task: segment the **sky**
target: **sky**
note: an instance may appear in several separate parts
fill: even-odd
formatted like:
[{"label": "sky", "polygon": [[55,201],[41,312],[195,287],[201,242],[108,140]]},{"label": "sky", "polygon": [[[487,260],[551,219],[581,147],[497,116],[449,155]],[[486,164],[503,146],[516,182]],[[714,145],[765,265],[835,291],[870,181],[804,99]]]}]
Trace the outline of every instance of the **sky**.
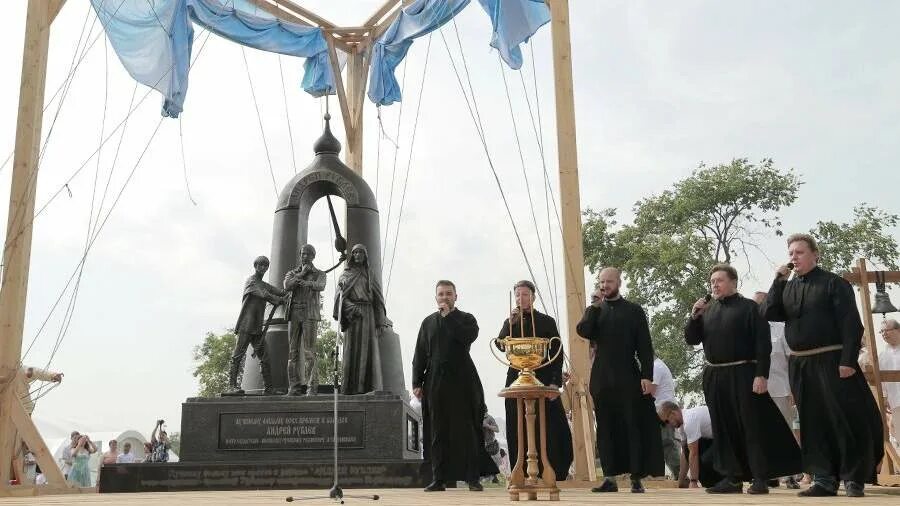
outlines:
[{"label": "sky", "polygon": [[[52,25],[43,133],[47,139],[38,180],[35,228],[23,343],[24,363],[64,372],[65,381],[38,401],[35,416],[45,437],[56,437],[71,430],[149,430],[160,417],[178,431],[182,401],[198,392],[191,351],[207,334],[231,327],[239,311],[242,286],[257,255],[270,255],[276,191],[312,161],[312,142],[320,135],[325,104],[300,90],[302,61],[248,49],[197,30],[190,84],[182,118],[159,121],[161,99],[154,91],[133,112],[120,142],[120,129],[94,158],[99,143],[123,120],[134,92],[136,104],[148,90],[133,83],[104,39],[86,1],[70,0]],[[596,208],[616,207],[626,222],[636,201],[661,192],[702,164],[729,163],[733,158],[774,159],[777,167],[795,169],[804,182],[797,202],[782,213],[785,231],[807,231],[819,220],[849,221],[855,204],[865,201],[897,214],[900,109],[897,19],[900,5],[873,1],[666,2],[571,0],[570,5],[581,205]],[[433,281],[448,277],[459,286],[459,308],[475,314],[482,332],[472,348],[491,412],[502,414],[502,401],[494,395],[502,386],[506,370],[489,355],[488,346],[506,315],[510,286],[519,279],[530,278],[488,161],[489,154],[546,303],[564,313],[564,297],[550,297],[564,288],[559,231],[554,213],[546,210],[540,137],[553,194],[558,196],[550,27],[541,28],[526,49],[522,74],[501,67],[490,43],[490,21],[475,1],[441,32],[416,41],[398,72],[405,100],[379,111],[368,101],[364,113],[364,177],[377,193],[381,213],[388,314],[401,338],[407,379],[419,322],[434,310]],[[0,155],[4,160],[14,143],[26,2],[10,2],[0,38]],[[742,292],[766,288],[775,264],[787,256],[781,238],[761,237],[760,250],[744,262]],[[338,25],[358,26],[381,0],[302,2]],[[334,264],[326,207],[320,201],[312,212],[310,240],[318,248],[320,268]],[[461,73],[467,67],[485,132],[486,156],[448,56],[448,47]],[[68,326],[64,318],[75,284],[66,286],[84,252],[90,227],[99,232],[89,250]],[[91,42],[66,92],[51,101],[84,47],[75,42],[91,26]],[[8,200],[11,168],[9,163],[0,172],[0,195]],[[336,135],[344,141],[335,99],[330,101]],[[331,275],[324,297],[331,301],[335,278]],[[538,136],[528,108],[541,118]]]}]

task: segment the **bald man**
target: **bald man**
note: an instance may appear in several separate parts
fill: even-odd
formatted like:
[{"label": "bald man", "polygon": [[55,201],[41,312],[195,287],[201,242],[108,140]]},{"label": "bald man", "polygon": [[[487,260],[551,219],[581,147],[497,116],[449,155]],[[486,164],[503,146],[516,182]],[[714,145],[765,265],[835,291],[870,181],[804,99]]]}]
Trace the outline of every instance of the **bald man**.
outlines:
[{"label": "bald man", "polygon": [[621,297],[619,291],[621,284],[621,274],[616,268],[605,268],[599,273],[595,297],[577,326],[577,334],[596,345],[595,357],[592,365],[590,386],[595,408],[598,452],[605,480],[600,486],[593,488],[593,492],[618,492],[615,475],[630,473],[633,494],[645,492],[640,480],[647,475],[664,476],[664,464],[660,425],[651,393],[652,387],[654,353],[646,314],[640,306]]}]

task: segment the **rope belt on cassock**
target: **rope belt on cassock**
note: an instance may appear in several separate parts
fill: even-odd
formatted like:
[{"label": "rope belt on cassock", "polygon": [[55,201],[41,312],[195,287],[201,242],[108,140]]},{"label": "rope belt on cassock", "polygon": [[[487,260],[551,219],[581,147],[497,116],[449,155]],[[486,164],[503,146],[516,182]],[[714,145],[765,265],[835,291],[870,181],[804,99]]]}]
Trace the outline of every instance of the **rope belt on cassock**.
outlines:
[{"label": "rope belt on cassock", "polygon": [[754,360],[740,360],[731,362],[723,363],[711,363],[707,361],[706,364],[709,367],[726,367],[752,363],[754,364],[758,361]]},{"label": "rope belt on cassock", "polygon": [[831,345],[808,350],[796,351],[791,351],[790,355],[795,356],[805,357],[833,351],[839,351],[843,349],[843,345]]}]

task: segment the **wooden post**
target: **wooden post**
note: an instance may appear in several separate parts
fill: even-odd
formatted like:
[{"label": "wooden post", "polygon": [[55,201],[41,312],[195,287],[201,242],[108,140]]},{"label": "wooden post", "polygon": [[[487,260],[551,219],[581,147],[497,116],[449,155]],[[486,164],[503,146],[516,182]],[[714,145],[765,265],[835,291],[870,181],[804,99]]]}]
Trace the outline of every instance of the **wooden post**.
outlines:
[{"label": "wooden post", "polygon": [[[570,373],[577,382],[582,384],[587,392],[590,375],[589,349],[587,341],[578,336],[575,328],[582,315],[586,302],[583,269],[584,269],[580,197],[578,173],[575,119],[568,0],[545,0],[551,12],[551,23],[554,67],[559,175],[559,186],[564,256],[564,275],[566,290],[566,326],[568,330],[568,348],[571,367]],[[586,434],[584,417],[593,417],[593,413],[585,413],[579,402],[573,408],[573,442],[575,457],[575,480],[589,480],[594,477],[595,462],[587,462],[585,445],[592,445],[590,434]]]},{"label": "wooden post", "polygon": [[[865,259],[861,258],[856,261],[860,278],[860,297],[863,309],[863,321],[865,332],[866,345],[869,349],[870,356],[872,361],[875,396],[883,427],[882,439],[886,447],[890,447],[889,430],[886,418],[886,410],[876,342],[869,287],[867,267]],[[893,460],[890,456],[890,450],[887,450],[885,460],[888,467],[888,474],[893,474]]]},{"label": "wooden post", "polygon": [[348,55],[347,68],[346,98],[352,124],[347,136],[347,149],[345,153],[345,159],[346,165],[353,169],[357,174],[362,175],[363,161],[363,127],[362,123],[367,75],[368,62],[366,56],[367,48],[360,47],[358,51]]},{"label": "wooden post", "polygon": [[[20,381],[19,367],[28,283],[39,151],[41,135],[50,26],[65,0],[28,0],[17,125],[6,240],[3,257],[3,276],[0,291],[0,397],[0,489],[7,489],[17,430],[42,461],[42,468],[46,465],[49,452],[29,416],[25,414],[16,393],[15,382]],[[54,463],[46,472],[51,479],[50,486],[65,487],[60,474]]]}]

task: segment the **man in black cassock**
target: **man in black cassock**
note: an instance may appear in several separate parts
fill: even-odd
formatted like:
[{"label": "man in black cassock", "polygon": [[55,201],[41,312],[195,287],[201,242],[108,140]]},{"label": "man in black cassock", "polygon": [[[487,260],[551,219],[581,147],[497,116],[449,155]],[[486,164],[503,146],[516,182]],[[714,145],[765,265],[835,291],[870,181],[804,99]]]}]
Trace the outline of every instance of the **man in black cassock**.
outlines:
[{"label": "man in black cassock", "polygon": [[802,426],[800,434],[803,470],[813,476],[813,485],[798,495],[815,497],[836,495],[840,479],[844,481],[847,496],[860,497],[864,495],[864,483],[873,481],[876,467],[883,457],[883,427],[877,406],[857,362],[863,330],[851,285],[841,277],[818,267],[818,250],[815,239],[807,234],[793,234],[787,241],[794,274],[791,278],[789,266],[781,266],[768,293],[764,309],[767,320],[785,322],[785,339],[792,351],[789,363],[791,389],[797,406]]},{"label": "man in black cassock", "polygon": [[767,391],[767,381],[770,365],[771,342],[769,324],[763,317],[756,302],[737,293],[738,273],[731,265],[719,264],[712,268],[710,278],[712,298],[708,303],[704,297],[696,301],[685,329],[685,339],[688,345],[703,345],[706,365],[703,375],[703,389],[710,414],[715,441],[713,448],[714,466],[724,478],[706,490],[710,493],[742,493],[742,481],[753,480],[747,492],[751,494],[769,493],[767,480],[797,473],[801,469],[799,449],[790,428]]},{"label": "man in black cassock", "polygon": [[[499,337],[560,337],[555,319],[534,309],[536,287],[531,281],[523,280],[514,285],[516,303],[516,307],[508,319],[504,321]],[[572,437],[561,399],[548,400],[546,406],[548,459],[558,480],[565,480],[573,459]],[[505,403],[507,445],[511,468],[515,467],[518,456],[518,442],[517,403],[515,399],[506,398]],[[560,387],[563,380],[562,375],[563,357],[561,353],[552,362],[535,371],[536,378],[546,386]],[[518,378],[519,370],[511,367],[507,371],[505,386],[511,385]],[[554,340],[550,347],[548,360],[556,355],[561,345],[560,341]],[[539,419],[535,431],[539,434]]]},{"label": "man in black cassock", "polygon": [[620,297],[621,276],[617,269],[605,268],[599,274],[599,295],[587,309],[577,327],[578,335],[597,344],[591,371],[590,390],[594,401],[597,430],[597,451],[605,478],[601,485],[592,489],[593,492],[618,492],[615,476],[621,474],[630,473],[633,493],[645,492],[640,479],[646,476],[664,476],[664,462],[659,421],[650,391],[652,387],[654,353],[646,314],[640,306]]},{"label": "man in black cassock", "polygon": [[457,297],[455,285],[451,281],[439,280],[436,286],[436,300],[439,310],[425,318],[420,327],[413,360],[412,379],[413,393],[422,403],[424,459],[432,464],[433,481],[425,488],[426,492],[445,491],[445,482],[466,481],[471,491],[483,491],[479,477],[496,475],[499,470],[485,450],[482,424],[486,410],[483,388],[477,371],[469,354],[471,345],[477,338],[479,329],[474,317],[455,308]]}]

